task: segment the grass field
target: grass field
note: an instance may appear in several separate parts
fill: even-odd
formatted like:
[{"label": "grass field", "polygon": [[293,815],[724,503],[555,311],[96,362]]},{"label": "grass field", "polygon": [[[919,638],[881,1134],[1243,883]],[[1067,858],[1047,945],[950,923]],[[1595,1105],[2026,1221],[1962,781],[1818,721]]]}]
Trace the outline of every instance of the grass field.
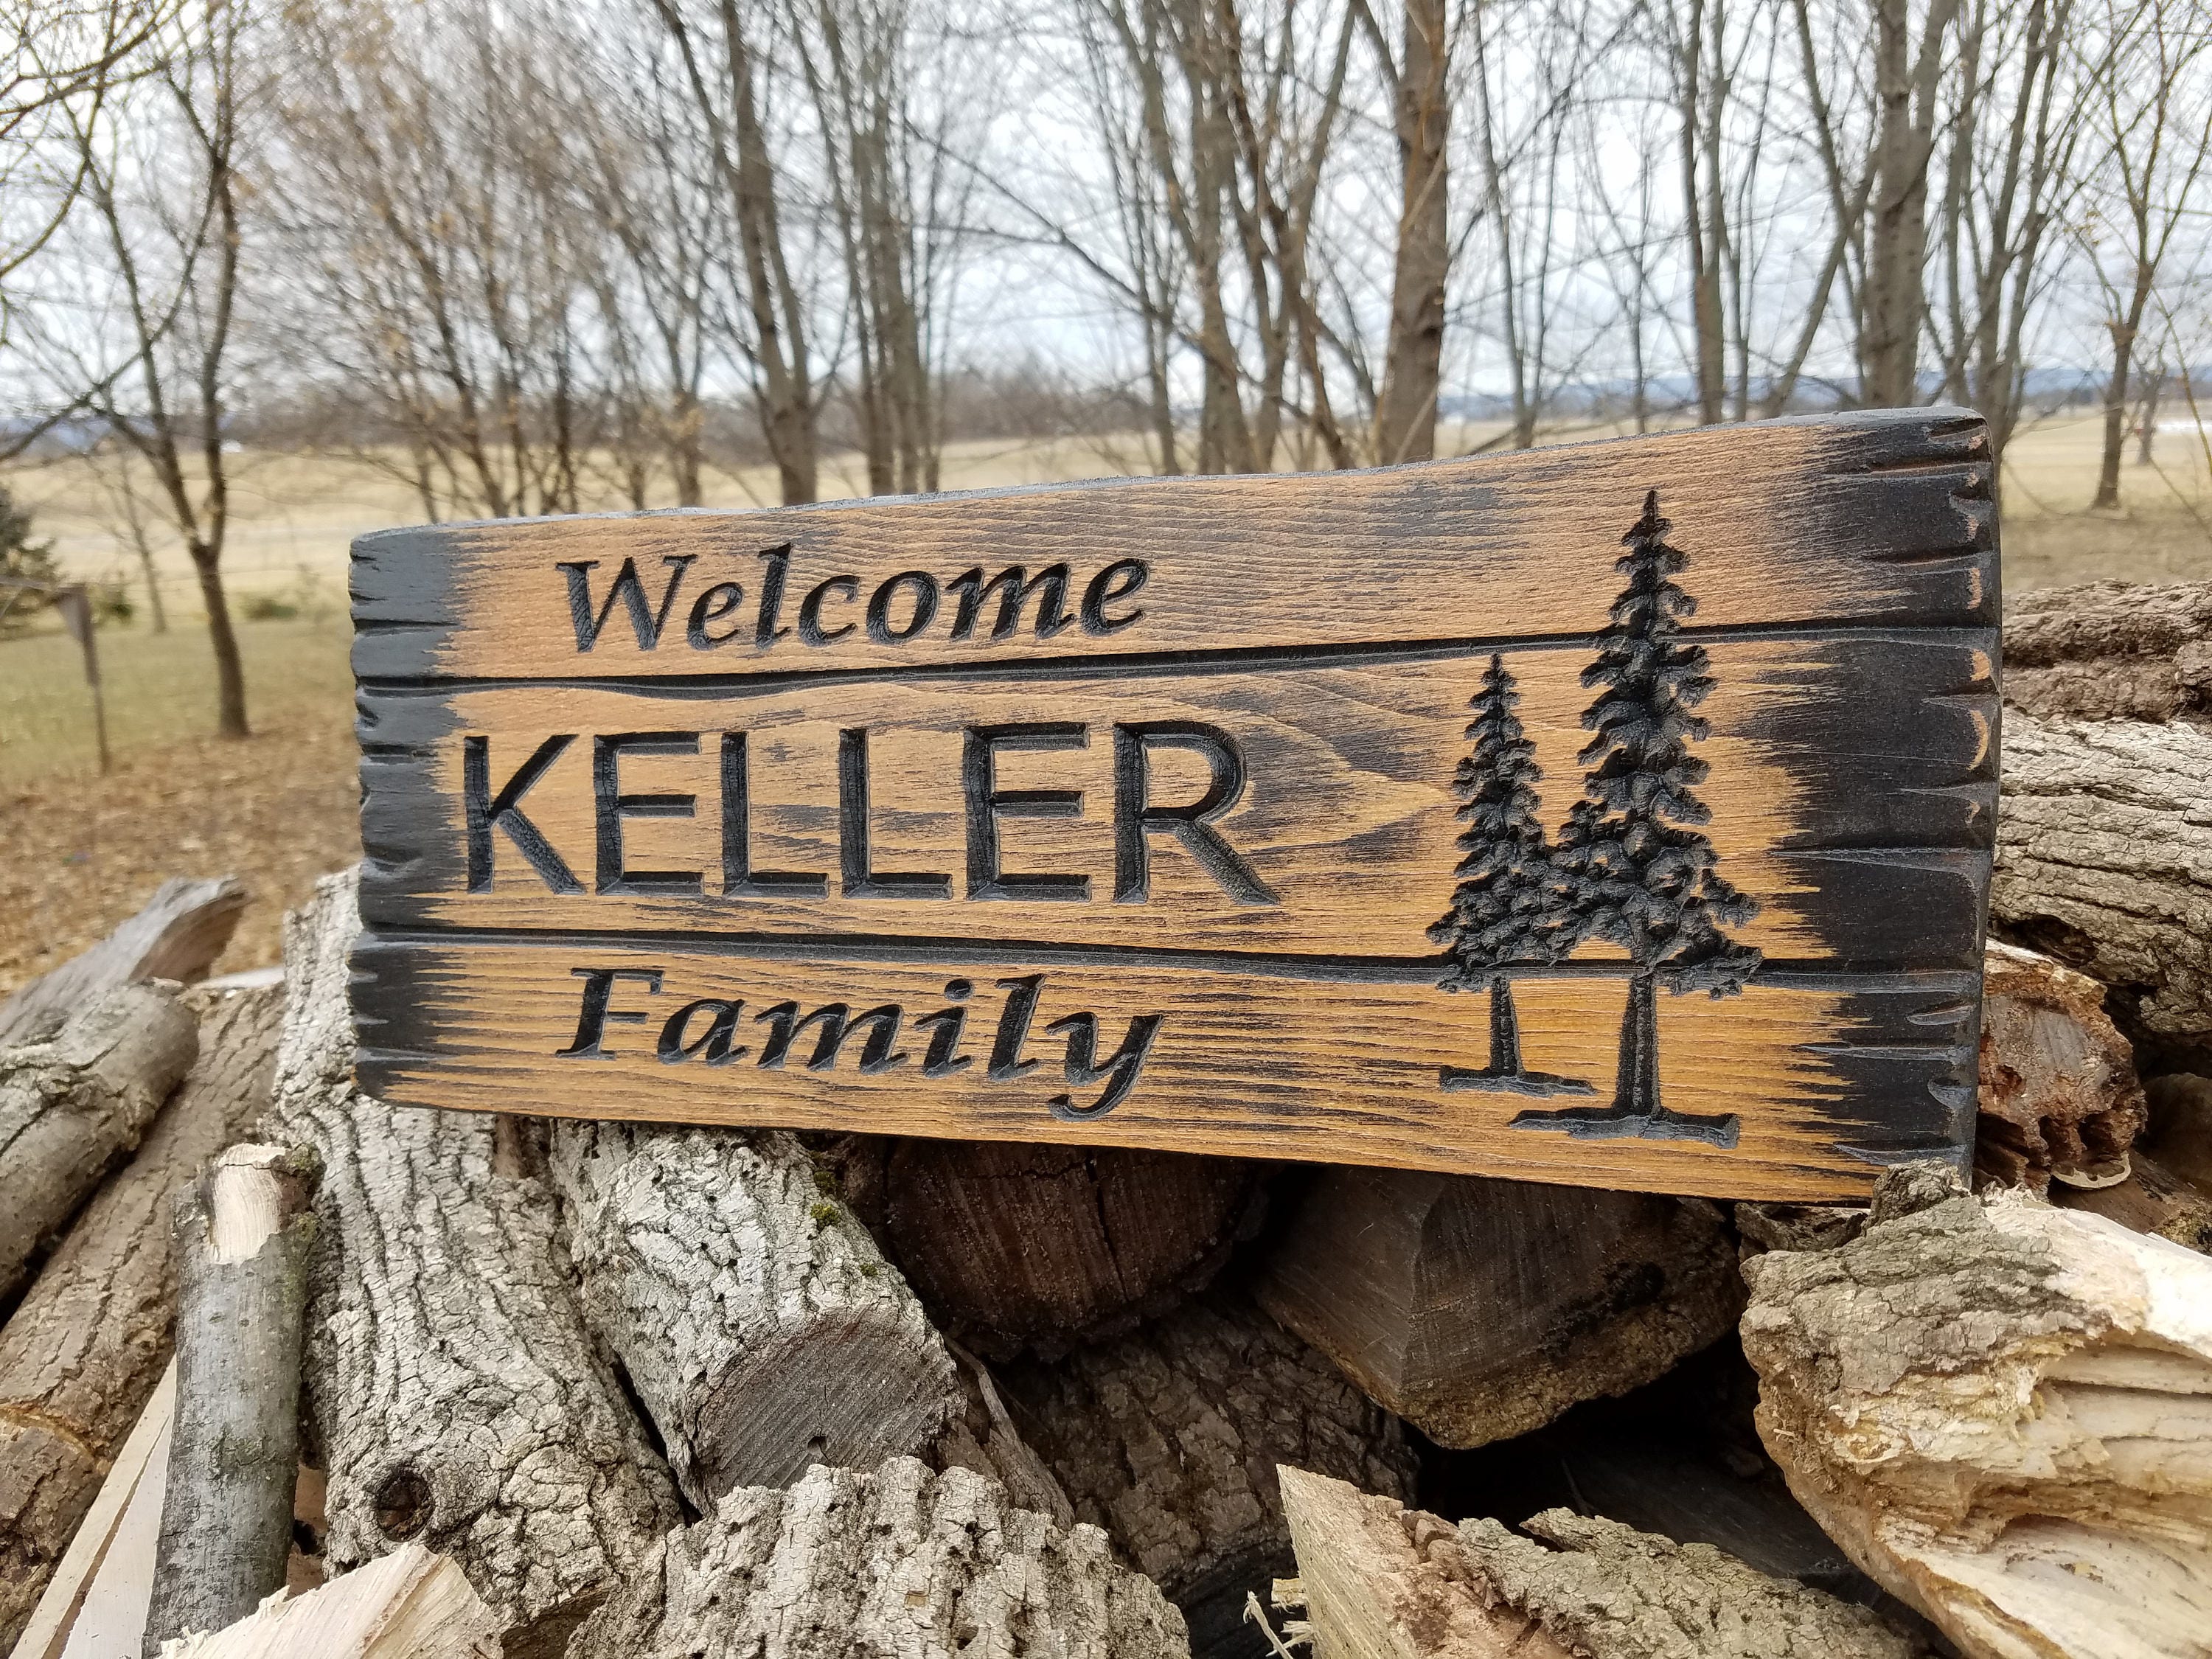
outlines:
[{"label": "grass field", "polygon": [[[99,777],[88,695],[75,646],[53,631],[0,641],[0,993],[76,952],[123,918],[167,875],[240,873],[257,896],[223,967],[249,967],[276,960],[282,910],[301,899],[315,874],[349,861],[357,852],[344,560],[353,534],[420,517],[409,491],[356,462],[310,458],[243,455],[230,582],[242,608],[264,595],[298,614],[240,624],[255,737],[240,744],[210,738],[216,701],[211,660],[181,550],[156,549],[172,629],[150,630],[135,555],[125,557],[112,503],[96,475],[81,460],[26,470],[10,479],[74,577],[129,579],[140,602],[137,621],[99,635],[115,773]],[[2087,416],[2048,422],[2018,436],[2007,456],[2003,528],[2005,582],[2014,591],[2104,579],[2156,581],[2212,579],[2212,477],[2194,434],[2160,434],[2154,467],[2124,466],[2121,513],[2091,514],[2099,426]],[[947,458],[948,489],[1051,480],[1123,472],[1136,460],[1137,446],[1072,439],[1051,443],[963,445]],[[710,505],[757,505],[767,480],[735,473],[716,479]],[[858,482],[835,466],[829,472],[848,492]],[[1456,434],[1462,446],[1487,434]]]}]

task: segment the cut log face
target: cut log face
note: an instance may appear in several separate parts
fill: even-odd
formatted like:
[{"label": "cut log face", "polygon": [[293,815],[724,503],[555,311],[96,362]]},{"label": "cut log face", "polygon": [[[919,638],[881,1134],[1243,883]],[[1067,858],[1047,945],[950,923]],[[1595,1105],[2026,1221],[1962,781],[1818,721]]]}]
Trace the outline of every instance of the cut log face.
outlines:
[{"label": "cut log face", "polygon": [[73,1533],[100,1493],[105,1468],[125,1442],[169,1359],[176,1289],[167,1227],[169,1192],[208,1159],[246,1133],[267,1103],[283,998],[281,988],[205,996],[198,1060],[126,1166],[106,1183],[74,1223],[0,1334],[0,1651],[13,1643]]},{"label": "cut log face", "polygon": [[507,1622],[508,1659],[556,1654],[578,1622],[638,1565],[681,1515],[671,1480],[586,1332],[557,1238],[556,1203],[539,1180],[495,1174],[497,1121],[487,1115],[390,1109],[353,1088],[346,955],[357,926],[352,876],[325,878],[312,903],[287,921],[287,1019],[265,1138],[313,1147],[325,1162],[304,1379],[307,1414],[328,1473],[326,1554],[334,1571],[351,1569],[413,1539],[456,1559],[477,1590]]},{"label": "cut log face", "polygon": [[0,1002],[0,1047],[46,1041],[73,1015],[123,986],[157,979],[188,983],[202,979],[228,943],[249,895],[234,878],[199,880],[177,877],[162,884],[141,910],[90,950],[28,983]]},{"label": "cut log face", "polygon": [[2004,699],[2008,705],[2039,717],[2153,721],[2201,720],[2212,712],[2212,583],[2144,585],[2112,581],[2007,595],[2004,629]]},{"label": "cut log face", "polygon": [[702,1511],[733,1486],[787,1486],[812,1462],[872,1468],[889,1455],[925,1451],[965,1401],[951,1358],[906,1284],[848,1212],[821,1190],[808,1154],[787,1133],[563,1122],[554,1128],[550,1170],[568,1214],[571,1254],[582,1276],[585,1316],[617,1356],[659,1432],[680,1486]]},{"label": "cut log face", "polygon": [[1922,1612],[1975,1659],[2141,1659],[2203,1651],[2212,1576],[2212,1261],[2097,1216],[2054,1209],[2019,1194],[1946,1198],[1937,1190],[1907,1214],[1877,1194],[1876,1219],[1857,1240],[1831,1251],[1767,1254],[1745,1264],[1753,1297],[1742,1324],[1746,1352],[1762,1376],[1758,1428],[1799,1499],[1869,1574]]},{"label": "cut log face", "polygon": [[455,1563],[411,1544],[301,1596],[273,1597],[254,1613],[219,1631],[171,1641],[161,1650],[161,1659],[501,1659],[500,1620],[477,1595]]},{"label": "cut log face", "polygon": [[118,1159],[132,1148],[197,1055],[197,1022],[171,989],[131,985],[113,990],[70,1019],[52,1041],[0,1052],[0,1304],[13,1297],[36,1253],[57,1235]]},{"label": "cut log face", "polygon": [[2053,1179],[2069,1187],[2094,1187],[2126,1179],[2129,1149],[2145,1124],[2145,1103],[2131,1051],[2105,1012],[2103,986],[2042,954],[1991,941],[1985,949],[1984,1012],[1980,1043],[1977,1174],[1983,1179],[2045,1190]]},{"label": "cut log face", "polygon": [[1058,1480],[1079,1518],[1104,1528],[1131,1560],[1183,1609],[1199,1652],[1238,1629],[1245,1595],[1287,1566],[1290,1539],[1274,1474],[1277,1464],[1293,1463],[1395,1496],[1411,1496],[1414,1461],[1398,1423],[1358,1393],[1326,1358],[1242,1298],[1217,1291],[1111,1343],[1079,1351],[1054,1362],[1027,1360],[1005,1369],[1000,1381],[1025,1437]]},{"label": "cut log face", "polygon": [[1256,1284],[1261,1304],[1336,1362],[1374,1399],[1444,1446],[1468,1448],[1529,1431],[1583,1400],[1618,1394],[1650,1381],[1726,1332],[1741,1304],[1735,1248],[1716,1209],[1702,1201],[1399,1170],[1337,1168],[1316,1176]]},{"label": "cut log face", "polygon": [[1137,1149],[908,1139],[894,1145],[884,1179],[883,1234],[888,1249],[946,1330],[989,1358],[1005,1358],[1031,1345],[1050,1353],[1121,1330],[1204,1285],[1222,1265],[1255,1197],[1260,1168],[1246,1161]]},{"label": "cut log face", "polygon": [[2005,720],[2004,769],[1990,914],[2015,939],[2048,952],[2109,988],[2114,1016],[2141,1060],[2172,1069],[2212,1070],[2212,734],[2192,726],[2116,721],[2092,724],[2012,714]]},{"label": "cut log face", "polygon": [[1088,1525],[1063,1531],[1039,1515],[1012,1506],[1000,1490],[965,1469],[933,1475],[915,1459],[893,1458],[872,1473],[816,1467],[790,1489],[740,1488],[723,1496],[713,1516],[672,1534],[654,1561],[580,1631],[569,1659],[842,1659],[860,1653],[944,1659],[966,1655],[1039,1655],[1058,1659],[1188,1659],[1182,1620],[1152,1583],[1116,1562],[1105,1534]]}]

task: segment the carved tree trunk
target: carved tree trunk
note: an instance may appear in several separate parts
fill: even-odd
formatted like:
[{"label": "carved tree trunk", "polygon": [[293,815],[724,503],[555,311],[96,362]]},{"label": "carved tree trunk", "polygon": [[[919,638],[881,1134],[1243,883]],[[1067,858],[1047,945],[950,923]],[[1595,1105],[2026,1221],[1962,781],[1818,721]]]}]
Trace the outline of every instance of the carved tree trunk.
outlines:
[{"label": "carved tree trunk", "polygon": [[1832,1251],[1767,1253],[1745,1264],[1753,1297],[1742,1326],[1746,1352],[1762,1376],[1758,1428],[1797,1497],[1866,1572],[1927,1615],[1968,1654],[2128,1659],[2201,1652],[2212,1595],[2212,1261],[2094,1216],[2057,1210],[2009,1192],[1978,1202],[1910,1168],[1884,1175],[1871,1224],[1858,1238]]},{"label": "carved tree trunk", "polygon": [[167,1226],[170,1191],[224,1147],[243,1136],[267,1103],[283,993],[273,988],[231,994],[191,993],[187,1001],[206,997],[198,1060],[126,1167],[108,1182],[75,1222],[0,1334],[0,1651],[13,1644],[75,1531],[99,1494],[106,1469],[130,1435],[169,1360],[177,1287]]},{"label": "carved tree trunk", "polygon": [[1411,1496],[1414,1460],[1396,1422],[1359,1395],[1327,1359],[1243,1299],[1215,1292],[1111,1344],[1081,1350],[1056,1362],[1024,1361],[1006,1369],[1000,1380],[1025,1436],[1059,1480],[1079,1519],[1103,1527],[1131,1560],[1184,1610],[1195,1651],[1205,1653],[1240,1629],[1244,1595],[1289,1565],[1290,1539],[1274,1476],[1278,1463],[1297,1463],[1397,1496]]},{"label": "carved tree trunk", "polygon": [[0,1304],[20,1289],[33,1256],[61,1230],[118,1158],[131,1149],[196,1057],[198,1039],[193,1017],[170,990],[125,985],[70,1019],[52,1041],[0,1052]]},{"label": "carved tree trunk", "polygon": [[2004,626],[2004,695],[2007,704],[2039,718],[2163,721],[2203,719],[2212,713],[2212,583],[2151,585],[2101,582],[2079,586],[2007,595]]},{"label": "carved tree trunk", "polygon": [[267,1138],[313,1147],[324,1160],[305,1378],[307,1413],[328,1472],[326,1559],[343,1571],[413,1538],[458,1561],[479,1594],[508,1621],[507,1659],[557,1653],[577,1622],[641,1565],[679,1512],[670,1479],[586,1334],[556,1234],[554,1201],[539,1181],[501,1172],[495,1119],[485,1115],[393,1109],[356,1091],[350,1077],[355,1040],[346,1004],[348,951],[357,927],[354,877],[325,878],[312,903],[287,920],[288,1012]]},{"label": "carved tree trunk", "polygon": [[177,1397],[143,1653],[154,1659],[164,1641],[191,1630],[220,1629],[251,1613],[265,1596],[285,1587],[299,1460],[298,1428],[301,1346],[313,1221],[308,1207],[316,1172],[313,1156],[272,1146],[240,1146],[217,1156],[201,1179],[177,1193],[175,1231],[180,1284],[177,1325]]},{"label": "carved tree trunk", "polygon": [[2041,954],[1991,941],[1985,951],[1984,1013],[1980,1042],[1977,1173],[1982,1178],[2044,1191],[2054,1177],[2065,1187],[2094,1187],[2125,1179],[2129,1150],[2145,1124],[2144,1097],[2129,1046],[2104,1012],[2104,987]]},{"label": "carved tree trunk", "polygon": [[1530,1431],[1581,1401],[1620,1393],[1650,1381],[1727,1332],[1741,1304],[1735,1250],[1717,1210],[1699,1201],[1401,1170],[1329,1168],[1316,1176],[1256,1286],[1261,1305],[1340,1365],[1370,1396],[1446,1446],[1473,1447]]},{"label": "carved tree trunk", "polygon": [[957,1656],[1037,1655],[1059,1659],[1188,1659],[1182,1620],[1152,1584],[1115,1563],[1105,1535],[1086,1525],[1063,1532],[1039,1515],[1011,1506],[1000,1489],[964,1469],[934,1475],[914,1459],[893,1458],[872,1473],[817,1467],[790,1489],[739,1488],[724,1496],[713,1516],[671,1534],[660,1553],[580,1632],[568,1659],[694,1659],[703,1654],[760,1659],[846,1659],[855,1654],[898,1655],[902,1659],[957,1659]]},{"label": "carved tree trunk", "polygon": [[248,896],[244,887],[231,877],[202,881],[178,877],[162,884],[140,911],[91,949],[21,988],[0,1003],[0,1047],[46,1041],[72,1015],[125,985],[160,978],[189,984],[203,977],[228,942]]},{"label": "carved tree trunk", "polygon": [[821,1191],[812,1160],[788,1134],[565,1122],[553,1128],[550,1177],[565,1202],[587,1320],[614,1352],[659,1432],[680,1486],[702,1511],[733,1486],[788,1486],[812,1463],[872,1468],[888,1455],[924,1452],[965,1401],[951,1358],[905,1283],[848,1211]]}]

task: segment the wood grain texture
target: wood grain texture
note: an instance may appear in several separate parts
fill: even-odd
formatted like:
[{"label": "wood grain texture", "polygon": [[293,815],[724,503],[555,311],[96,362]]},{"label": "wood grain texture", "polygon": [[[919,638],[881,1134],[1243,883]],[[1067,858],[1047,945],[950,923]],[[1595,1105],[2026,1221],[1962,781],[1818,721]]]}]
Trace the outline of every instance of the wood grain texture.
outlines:
[{"label": "wood grain texture", "polygon": [[[1943,409],[1808,420],[1322,477],[1139,481],[744,514],[649,514],[383,532],[356,544],[354,580],[366,851],[355,1000],[364,1085],[395,1103],[1351,1161],[1778,1200],[1849,1196],[1895,1158],[1959,1155],[1966,1141],[1997,772],[1998,614],[1986,438],[1976,416]],[[1514,757],[1522,902],[1475,891],[1486,828],[1474,790],[1498,755]],[[1030,1047],[993,1047],[1025,996]],[[1510,910],[1511,948],[1468,941]]]}]

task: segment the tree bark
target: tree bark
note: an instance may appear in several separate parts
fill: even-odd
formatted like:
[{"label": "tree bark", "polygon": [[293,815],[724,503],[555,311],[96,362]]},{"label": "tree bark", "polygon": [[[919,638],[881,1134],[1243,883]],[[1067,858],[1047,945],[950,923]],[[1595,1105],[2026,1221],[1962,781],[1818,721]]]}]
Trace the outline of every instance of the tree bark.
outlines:
[{"label": "tree bark", "polygon": [[2104,987],[2040,954],[1991,941],[1985,950],[1984,1013],[1980,1040],[1977,1175],[1983,1179],[2045,1191],[2055,1178],[2064,1187],[2081,1188],[2112,1184],[2126,1179],[2130,1149],[2146,1121],[2144,1099],[2130,1049],[2104,1012]]},{"label": "tree bark", "polygon": [[299,1467],[298,1425],[301,1336],[313,1219],[309,1208],[317,1171],[313,1156],[274,1146],[239,1146],[218,1155],[200,1179],[176,1193],[174,1230],[180,1283],[177,1321],[178,1395],[143,1654],[156,1659],[165,1641],[191,1631],[218,1630],[251,1614],[265,1595],[283,1589],[291,1543],[294,1491]]},{"label": "tree bark", "polygon": [[2003,690],[2006,704],[2040,718],[2205,722],[2212,718],[2212,583],[2142,584],[2110,581],[2006,596]]},{"label": "tree bark", "polygon": [[157,978],[190,983],[203,978],[229,941],[248,895],[234,878],[199,880],[179,878],[162,883],[138,913],[85,952],[23,986],[0,1003],[0,1047],[46,1041],[57,1032],[70,1016],[124,985]]},{"label": "tree bark", "polygon": [[1401,200],[1383,380],[1376,410],[1376,462],[1382,465],[1434,458],[1449,250],[1447,143],[1450,113],[1449,9],[1443,0],[1405,0],[1402,62],[1395,76],[1395,113],[1401,175]]},{"label": "tree bark", "polygon": [[0,1051],[0,1306],[14,1297],[37,1253],[64,1226],[120,1155],[132,1148],[197,1055],[198,1036],[192,1017],[170,989],[126,984],[70,1020],[52,1042]]},{"label": "tree bark", "polygon": [[1735,1251],[1717,1211],[1701,1201],[1389,1170],[1330,1168],[1316,1176],[1256,1285],[1261,1305],[1339,1364],[1371,1397],[1443,1445],[1470,1448],[1529,1431],[1582,1401],[1618,1394],[1651,1380],[1727,1332],[1741,1304]]},{"label": "tree bark", "polygon": [[500,1620],[476,1594],[455,1562],[410,1544],[302,1595],[282,1599],[214,1633],[192,1637],[166,1650],[163,1659],[501,1659]]},{"label": "tree bark", "polygon": [[1128,1559],[1183,1610],[1195,1652],[1206,1653],[1239,1629],[1245,1594],[1290,1565],[1290,1540],[1274,1474],[1278,1463],[1297,1463],[1400,1497],[1411,1496],[1414,1461],[1398,1424],[1351,1388],[1328,1361],[1242,1298],[1216,1292],[1111,1344],[1083,1349],[1055,1363],[1030,1360],[1006,1369],[1000,1380],[1023,1432],[1058,1479],[1079,1518],[1105,1528]]},{"label": "tree bark", "polygon": [[679,1486],[702,1511],[734,1486],[788,1486],[811,1463],[872,1468],[888,1455],[926,1451],[964,1401],[951,1358],[911,1291],[843,1205],[824,1195],[808,1154],[788,1135],[579,1122],[554,1127],[550,1171],[568,1217],[570,1251],[581,1274],[585,1317],[617,1358],[658,1431]]},{"label": "tree bark", "polygon": [[558,1654],[577,1622],[641,1565],[680,1510],[668,1475],[586,1331],[556,1231],[555,1203],[538,1179],[505,1173],[498,1120],[487,1115],[392,1109],[353,1086],[354,1036],[346,1000],[349,951],[357,927],[355,875],[324,878],[313,902],[287,920],[288,1008],[266,1138],[313,1147],[324,1160],[304,1382],[307,1419],[328,1473],[326,1559],[335,1571],[356,1567],[413,1538],[457,1560],[478,1593],[507,1621],[507,1659]]},{"label": "tree bark", "polygon": [[1798,1498],[1863,1570],[1930,1619],[1968,1654],[2142,1659],[2202,1649],[2204,1607],[2212,1595],[2212,1261],[2096,1217],[2054,1209],[2015,1193],[1978,1200],[1911,1166],[1881,1176],[1871,1225],[1837,1250],[1764,1255],[1745,1264],[1753,1297],[1742,1326],[1746,1352],[1761,1376],[1759,1431]]},{"label": "tree bark", "polygon": [[1000,1490],[964,1469],[934,1476],[915,1459],[893,1458],[872,1473],[816,1467],[790,1489],[739,1488],[724,1496],[712,1517],[670,1534],[661,1553],[579,1632],[569,1659],[693,1659],[698,1655],[744,1655],[749,1659],[842,1659],[860,1653],[943,1659],[965,1655],[1052,1655],[1056,1659],[1188,1659],[1182,1622],[1152,1583],[1115,1563],[1106,1536],[1087,1525],[1064,1532],[1038,1515],[1011,1506]]},{"label": "tree bark", "polygon": [[271,988],[230,994],[191,993],[187,1000],[206,1000],[198,1061],[128,1165],[106,1183],[75,1223],[0,1334],[0,1650],[14,1642],[169,1362],[177,1290],[165,1221],[174,1186],[247,1132],[267,1103],[283,991]]},{"label": "tree bark", "polygon": [[2004,723],[2004,765],[1990,902],[1991,918],[2014,940],[2045,951],[2106,985],[2108,1009],[2148,1069],[2179,1069],[2212,1066],[2212,734],[2185,725],[2043,720],[2015,712]]}]

